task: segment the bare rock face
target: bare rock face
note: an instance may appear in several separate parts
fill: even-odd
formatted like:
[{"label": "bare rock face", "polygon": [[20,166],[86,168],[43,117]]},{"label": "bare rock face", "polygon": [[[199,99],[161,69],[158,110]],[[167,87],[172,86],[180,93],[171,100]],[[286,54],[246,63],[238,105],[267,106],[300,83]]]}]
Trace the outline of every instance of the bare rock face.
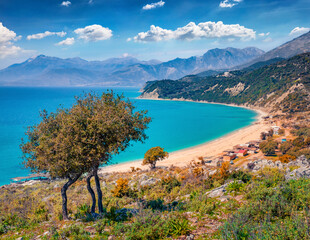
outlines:
[{"label": "bare rock face", "polygon": [[286,170],[285,179],[287,180],[305,178],[310,178],[310,160],[308,159],[307,159],[304,155],[299,157],[294,161],[290,162],[286,164],[279,161],[274,162],[270,160],[262,159],[260,159],[248,164],[248,168],[254,172],[258,171],[263,168],[266,167],[278,168],[281,169]]},{"label": "bare rock face", "polygon": [[265,167],[276,167],[282,169],[283,169],[284,165],[280,161],[276,161],[274,162],[270,160],[262,159],[258,159],[260,160],[256,160],[249,165],[248,167],[255,172],[260,170],[261,169]]},{"label": "bare rock face", "polygon": [[[208,197],[213,198],[221,197],[227,192],[226,187],[232,182],[234,181],[229,181],[231,182],[226,183],[223,185],[219,187],[209,191],[205,193]],[[237,180],[238,183],[242,183],[242,181],[241,180]]]},{"label": "bare rock face", "polygon": [[286,180],[295,179],[306,178],[310,178],[310,160],[308,159],[304,156],[300,156],[300,157],[296,159],[296,161],[291,162],[287,164],[289,166],[287,167],[291,167],[294,166],[299,168],[297,168],[292,170],[291,172],[289,168],[288,168],[285,176]]},{"label": "bare rock face", "polygon": [[159,181],[159,179],[154,178],[150,177],[145,174],[144,174],[142,175],[141,176],[139,181],[139,185],[142,187],[153,185]]}]

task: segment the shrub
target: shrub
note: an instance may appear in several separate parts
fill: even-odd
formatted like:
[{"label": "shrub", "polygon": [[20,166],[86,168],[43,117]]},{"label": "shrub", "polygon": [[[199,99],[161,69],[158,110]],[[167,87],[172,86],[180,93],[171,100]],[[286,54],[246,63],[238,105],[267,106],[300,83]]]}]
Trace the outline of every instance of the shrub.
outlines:
[{"label": "shrub", "polygon": [[265,141],[261,143],[259,147],[260,147],[261,151],[266,155],[268,156],[273,155],[275,154],[275,150],[276,150],[278,144],[277,142],[272,140],[267,140],[269,141]]},{"label": "shrub", "polygon": [[116,183],[115,189],[111,191],[115,197],[116,197],[120,198],[125,196],[130,197],[136,197],[136,193],[129,187],[129,183],[128,179],[119,178]]},{"label": "shrub", "polygon": [[224,239],[280,239],[310,239],[310,226],[308,220],[310,216],[308,206],[310,199],[310,181],[307,179],[294,180],[278,182],[278,186],[267,187],[264,183],[265,179],[261,179],[260,182],[252,184],[247,195],[249,203],[243,206],[234,214],[233,214],[221,228],[219,238]]},{"label": "shrub", "polygon": [[296,159],[296,157],[288,154],[285,154],[281,156],[280,155],[279,160],[283,163],[287,163],[291,161]]},{"label": "shrub", "polygon": [[160,199],[156,199],[158,200],[151,200],[147,202],[146,201],[145,208],[149,208],[153,210],[158,210],[162,211],[167,209],[168,208],[164,205],[164,201]]},{"label": "shrub", "polygon": [[73,239],[78,240],[83,240],[90,239],[90,233],[84,230],[82,225],[72,225],[67,228],[63,229],[59,232],[61,239],[65,239],[69,237],[73,237]]},{"label": "shrub", "polygon": [[134,217],[132,223],[129,225],[122,224],[122,223],[115,225],[112,231],[112,234],[119,236],[123,239],[152,240],[159,239],[165,239],[168,237],[176,237],[187,234],[191,231],[191,227],[189,222],[183,215],[172,212],[167,215],[164,215],[160,212],[154,212],[150,210],[143,210]]},{"label": "shrub", "polygon": [[238,181],[234,181],[230,183],[226,188],[227,191],[230,192],[238,192],[242,191],[245,185],[244,183],[239,183]]},{"label": "shrub", "polygon": [[223,162],[221,166],[221,167],[218,168],[216,173],[213,176],[212,174],[212,179],[214,179],[214,180],[222,182],[228,178],[230,174],[229,172],[230,164],[229,162]]},{"label": "shrub", "polygon": [[161,186],[163,186],[164,187],[166,192],[170,193],[171,192],[173,188],[180,186],[181,186],[181,182],[177,180],[177,178],[173,176],[174,177],[169,176],[167,177],[162,178],[160,182]]},{"label": "shrub", "polygon": [[171,213],[168,219],[167,218],[166,227],[166,231],[167,231],[166,235],[169,236],[178,237],[176,236],[186,235],[190,233],[192,228],[191,227],[189,221],[183,215],[174,213],[172,215]]},{"label": "shrub", "polygon": [[191,201],[187,202],[183,207],[184,210],[187,211],[192,212],[196,212],[202,215],[208,214],[213,215],[215,210],[217,206],[217,202],[215,199],[211,198],[209,198],[206,194],[198,193],[195,191],[191,193],[190,196]]},{"label": "shrub", "polygon": [[77,213],[75,214],[75,218],[77,219],[81,219],[88,222],[89,221],[90,221],[94,220],[92,215],[91,212],[91,207],[89,205],[85,204],[78,206],[77,209]]},{"label": "shrub", "polygon": [[239,171],[233,171],[231,175],[232,178],[235,179],[243,181],[245,183],[249,182],[252,178],[252,175],[249,173],[242,170],[237,170]]},{"label": "shrub", "polygon": [[280,145],[280,151],[284,154],[286,154],[292,147],[293,146],[291,142],[289,141],[287,142],[285,142]]}]

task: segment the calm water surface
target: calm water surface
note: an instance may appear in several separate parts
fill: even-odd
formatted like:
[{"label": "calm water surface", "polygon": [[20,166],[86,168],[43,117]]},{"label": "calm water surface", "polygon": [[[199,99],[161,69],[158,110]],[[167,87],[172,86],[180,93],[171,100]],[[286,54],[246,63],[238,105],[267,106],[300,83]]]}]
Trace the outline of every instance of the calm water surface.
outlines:
[{"label": "calm water surface", "polygon": [[[169,152],[174,151],[200,144],[215,139],[235,130],[246,126],[252,123],[255,119],[256,113],[246,109],[213,104],[172,101],[159,101],[135,99],[139,94],[138,89],[126,88],[115,88],[114,91],[118,93],[124,93],[125,96],[133,100],[138,109],[145,109],[149,111],[148,115],[153,118],[146,133],[149,137],[145,144],[135,143],[124,152],[113,158],[113,163],[118,163],[130,161],[143,158],[144,153],[150,148],[156,146],[164,147]],[[59,105],[66,107],[70,107],[74,102],[74,96],[83,94],[83,92],[95,91],[99,93],[107,90],[104,88],[10,88],[2,87],[0,90],[0,186],[9,183],[11,178],[29,174],[29,170],[22,168],[21,152],[19,146],[27,126],[40,122],[39,112],[44,109],[54,112]]]}]

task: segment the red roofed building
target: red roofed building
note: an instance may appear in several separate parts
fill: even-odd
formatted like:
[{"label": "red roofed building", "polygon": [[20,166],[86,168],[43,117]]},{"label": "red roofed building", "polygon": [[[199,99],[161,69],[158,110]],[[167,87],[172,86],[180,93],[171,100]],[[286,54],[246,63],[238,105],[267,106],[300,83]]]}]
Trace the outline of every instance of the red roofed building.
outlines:
[{"label": "red roofed building", "polygon": [[243,149],[245,150],[240,150],[237,152],[237,156],[241,157],[247,155],[247,150]]}]

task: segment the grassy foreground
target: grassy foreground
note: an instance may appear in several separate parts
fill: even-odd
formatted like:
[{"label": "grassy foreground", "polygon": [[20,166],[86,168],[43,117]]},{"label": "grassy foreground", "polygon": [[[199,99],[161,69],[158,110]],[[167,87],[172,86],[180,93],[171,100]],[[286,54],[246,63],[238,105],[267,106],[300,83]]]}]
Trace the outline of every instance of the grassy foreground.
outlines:
[{"label": "grassy foreground", "polygon": [[[212,176],[208,176],[208,172],[212,170],[198,162],[185,168],[158,169],[153,171],[134,171],[130,173],[107,174],[101,177],[103,188],[103,203],[106,209],[102,216],[91,216],[90,208],[91,199],[87,191],[84,178],[80,180],[68,191],[69,203],[69,213],[72,220],[66,221],[62,220],[61,207],[60,182],[37,183],[29,186],[21,186],[4,188],[0,189],[0,239],[15,239],[19,237],[27,239],[187,239],[217,239],[310,239],[309,211],[310,195],[310,179],[303,179],[285,181],[284,170],[265,168],[255,174],[235,169],[224,163]],[[225,183],[229,182],[224,195],[218,198],[210,198],[205,194],[212,189],[220,186]],[[153,183],[149,185],[144,182]]]}]

